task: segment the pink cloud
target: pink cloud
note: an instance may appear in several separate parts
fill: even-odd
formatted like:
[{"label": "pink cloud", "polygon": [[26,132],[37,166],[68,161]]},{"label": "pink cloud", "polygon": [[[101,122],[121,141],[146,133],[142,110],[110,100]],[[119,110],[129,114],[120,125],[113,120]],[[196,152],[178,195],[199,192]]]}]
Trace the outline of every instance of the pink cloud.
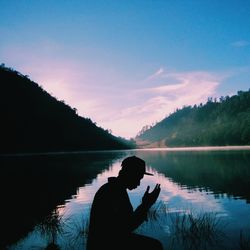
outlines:
[{"label": "pink cloud", "polygon": [[[126,137],[133,137],[144,125],[154,123],[155,121],[159,121],[178,108],[180,108],[185,105],[192,105],[206,102],[207,98],[216,95],[216,90],[219,85],[226,76],[210,72],[200,71],[172,73],[171,72],[165,73],[162,68],[159,75],[162,79],[162,85],[155,87],[143,88],[136,91],[137,98],[141,100],[139,104],[122,109],[119,113],[117,113],[112,122],[103,123],[106,125],[115,127],[114,133],[126,135]],[[177,81],[177,84],[164,84],[164,77],[173,79],[173,83]]]},{"label": "pink cloud", "polygon": [[[24,74],[30,75],[30,78],[42,85],[44,89],[60,100],[63,100],[71,106],[77,109],[79,114],[85,117],[89,117],[99,125],[106,129],[111,129],[115,135],[121,136],[129,138],[135,136],[143,126],[154,123],[164,118],[170,113],[184,105],[191,105],[206,101],[209,96],[215,96],[217,88],[226,75],[203,71],[179,72],[166,70],[162,67],[145,79],[136,82],[131,75],[125,75],[117,71],[114,66],[107,64],[103,65],[77,60],[73,60],[60,56],[60,52],[65,49],[60,45],[54,42],[46,41],[32,49],[20,47],[12,47],[6,48],[3,57],[7,58],[7,63]],[[154,85],[157,80],[157,86]]]}]

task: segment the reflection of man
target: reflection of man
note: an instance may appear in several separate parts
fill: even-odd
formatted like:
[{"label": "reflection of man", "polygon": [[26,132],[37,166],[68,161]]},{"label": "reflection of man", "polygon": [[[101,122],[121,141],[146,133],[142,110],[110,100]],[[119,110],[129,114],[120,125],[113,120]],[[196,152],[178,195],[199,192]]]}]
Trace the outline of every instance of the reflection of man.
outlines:
[{"label": "reflection of man", "polygon": [[147,219],[147,213],[150,207],[154,204],[158,197],[160,192],[160,184],[156,185],[153,191],[149,194],[149,185],[142,199],[142,202],[134,212],[126,190],[127,189],[131,190],[137,188],[140,184],[140,180],[143,178],[144,174],[151,175],[145,171],[145,161],[137,157],[133,156],[123,160],[121,169],[117,177],[112,177],[108,178],[108,182],[99,189],[95,195],[91,210],[87,250],[100,249],[124,249],[128,250],[131,249],[155,250],[153,249],[162,250],[163,249],[161,244],[158,240],[148,237],[133,233],[133,231]]}]

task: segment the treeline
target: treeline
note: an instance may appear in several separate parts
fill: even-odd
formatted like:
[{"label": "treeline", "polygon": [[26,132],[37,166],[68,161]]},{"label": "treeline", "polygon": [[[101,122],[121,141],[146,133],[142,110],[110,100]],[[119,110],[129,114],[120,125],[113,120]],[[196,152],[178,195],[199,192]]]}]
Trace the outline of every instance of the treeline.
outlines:
[{"label": "treeline", "polygon": [[219,100],[215,99],[209,98],[206,104],[203,104],[191,106],[186,106],[181,109],[178,109],[172,114],[154,126],[147,128],[140,132],[136,138],[137,142],[139,140],[145,141],[149,145],[154,143],[156,144],[168,146],[212,146],[235,145],[250,145],[250,89],[247,91],[238,91],[237,95],[222,97]]},{"label": "treeline", "polygon": [[32,81],[26,76],[2,64],[0,67],[0,113],[1,117],[0,128],[0,153],[32,152],[55,151],[89,150],[112,149],[123,149],[133,147],[133,143],[122,138],[113,136],[110,132],[99,127],[88,118],[84,118],[78,115],[76,109],[72,108],[68,105],[52,96],[36,83]]}]

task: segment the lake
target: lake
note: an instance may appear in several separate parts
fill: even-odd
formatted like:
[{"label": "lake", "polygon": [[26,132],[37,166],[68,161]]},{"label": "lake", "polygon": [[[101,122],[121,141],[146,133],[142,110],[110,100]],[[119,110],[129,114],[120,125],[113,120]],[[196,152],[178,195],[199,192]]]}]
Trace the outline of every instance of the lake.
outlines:
[{"label": "lake", "polygon": [[44,249],[54,243],[61,249],[85,249],[89,213],[94,194],[100,186],[106,182],[108,177],[117,175],[120,169],[121,161],[128,156],[135,155],[145,160],[148,170],[152,172],[155,176],[145,176],[141,182],[141,186],[134,190],[128,192],[134,209],[139,204],[148,184],[153,189],[156,183],[161,183],[161,192],[157,202],[150,211],[149,218],[136,232],[154,237],[160,240],[166,249],[250,249],[250,148],[226,147],[208,148],[196,148],[137,150],[86,152],[32,155],[0,156],[1,186],[1,223],[3,230],[0,248],[14,250],[25,249]]}]

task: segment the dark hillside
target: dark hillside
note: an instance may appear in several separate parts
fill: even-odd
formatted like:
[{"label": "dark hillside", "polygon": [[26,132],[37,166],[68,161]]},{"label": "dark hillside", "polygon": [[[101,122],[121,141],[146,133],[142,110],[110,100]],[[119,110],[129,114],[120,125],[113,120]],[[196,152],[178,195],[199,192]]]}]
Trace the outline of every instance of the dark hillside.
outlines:
[{"label": "dark hillside", "polygon": [[99,127],[89,119],[84,118],[78,115],[75,109],[72,108],[63,102],[58,100],[49,94],[36,83],[32,81],[27,77],[16,71],[1,65],[0,70],[0,107],[1,121],[0,130],[1,136],[0,153],[33,152],[50,151],[94,150],[105,149],[122,149],[131,147],[130,142],[112,135],[106,130]]}]

